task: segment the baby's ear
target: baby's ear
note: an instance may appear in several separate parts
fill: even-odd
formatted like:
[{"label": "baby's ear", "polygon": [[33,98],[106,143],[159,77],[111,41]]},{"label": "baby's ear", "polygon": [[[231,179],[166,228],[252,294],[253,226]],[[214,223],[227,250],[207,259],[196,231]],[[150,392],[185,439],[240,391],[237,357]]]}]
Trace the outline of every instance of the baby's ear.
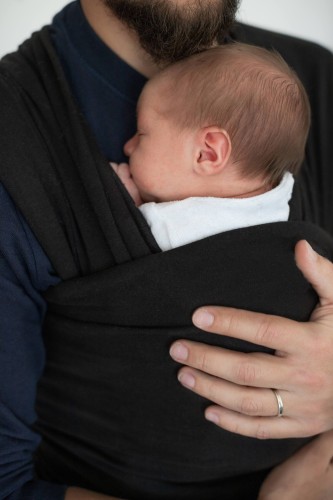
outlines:
[{"label": "baby's ear", "polygon": [[199,131],[197,137],[196,150],[195,173],[202,175],[215,175],[221,172],[225,168],[229,161],[232,148],[229,134],[223,129],[213,126],[203,128]]}]

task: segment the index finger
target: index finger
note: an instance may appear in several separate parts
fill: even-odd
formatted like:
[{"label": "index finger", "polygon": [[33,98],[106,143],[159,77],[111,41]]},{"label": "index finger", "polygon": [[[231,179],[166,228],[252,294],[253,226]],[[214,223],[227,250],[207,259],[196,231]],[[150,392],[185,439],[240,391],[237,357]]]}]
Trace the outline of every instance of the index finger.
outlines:
[{"label": "index finger", "polygon": [[279,351],[291,353],[298,351],[303,345],[303,351],[305,340],[304,335],[308,335],[305,323],[300,323],[292,320],[277,316],[226,307],[210,306],[197,309],[192,316],[192,320],[195,326],[208,332],[244,340]]}]

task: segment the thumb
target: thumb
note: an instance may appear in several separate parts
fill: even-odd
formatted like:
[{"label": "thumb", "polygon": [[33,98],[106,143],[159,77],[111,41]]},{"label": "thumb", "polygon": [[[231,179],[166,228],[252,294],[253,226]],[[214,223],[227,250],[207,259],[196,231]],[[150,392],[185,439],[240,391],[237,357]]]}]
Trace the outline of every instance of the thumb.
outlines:
[{"label": "thumb", "polygon": [[307,281],[311,284],[316,291],[319,297],[321,306],[333,305],[333,264],[327,259],[321,256],[313,250],[307,241],[301,240],[295,245],[295,257],[297,266],[304,276]]}]

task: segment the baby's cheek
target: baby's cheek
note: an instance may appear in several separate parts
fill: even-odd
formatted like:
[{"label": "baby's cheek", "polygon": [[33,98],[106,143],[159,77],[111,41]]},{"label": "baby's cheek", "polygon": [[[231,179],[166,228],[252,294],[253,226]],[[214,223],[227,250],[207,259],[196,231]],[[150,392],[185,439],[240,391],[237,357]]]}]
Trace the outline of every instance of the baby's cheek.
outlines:
[{"label": "baby's cheek", "polygon": [[150,201],[154,201],[157,196],[158,198],[161,188],[161,184],[158,178],[156,178],[147,171],[143,172],[143,170],[140,175],[134,179],[135,182],[140,192],[145,194],[147,199],[148,197]]}]

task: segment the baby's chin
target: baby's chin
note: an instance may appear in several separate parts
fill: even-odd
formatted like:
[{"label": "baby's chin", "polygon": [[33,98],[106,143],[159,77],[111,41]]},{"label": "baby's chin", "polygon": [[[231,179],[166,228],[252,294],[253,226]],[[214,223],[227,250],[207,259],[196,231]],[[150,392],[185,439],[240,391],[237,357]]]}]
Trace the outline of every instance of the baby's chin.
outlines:
[{"label": "baby's chin", "polygon": [[161,200],[157,197],[151,194],[143,193],[145,192],[140,192],[141,199],[142,199],[144,203],[155,202],[155,203],[159,203]]},{"label": "baby's chin", "polygon": [[157,195],[145,189],[144,190],[145,186],[140,185],[140,182],[136,182],[136,181],[133,176],[134,183],[135,182],[141,198],[144,203],[146,203],[153,202],[158,203],[162,201],[159,196],[155,196]]}]

